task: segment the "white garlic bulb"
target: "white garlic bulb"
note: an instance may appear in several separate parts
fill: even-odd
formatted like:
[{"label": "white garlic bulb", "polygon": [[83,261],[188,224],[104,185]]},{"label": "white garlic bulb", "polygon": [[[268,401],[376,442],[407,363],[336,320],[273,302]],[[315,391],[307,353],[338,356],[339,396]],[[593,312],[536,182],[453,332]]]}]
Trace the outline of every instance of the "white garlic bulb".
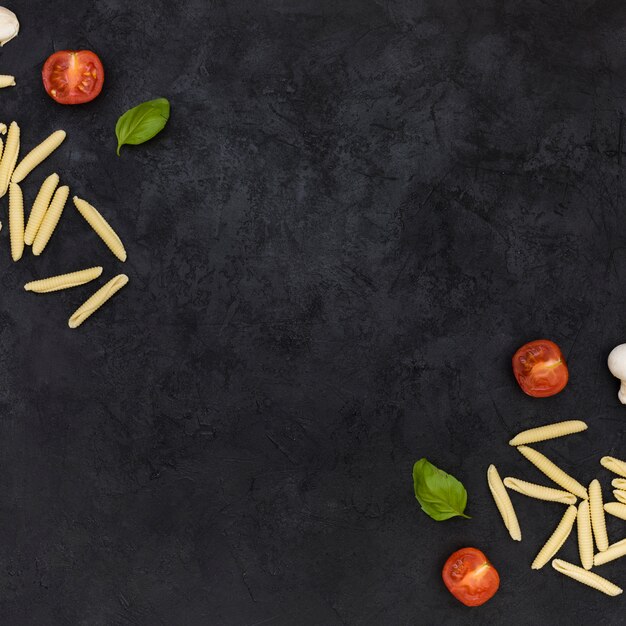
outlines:
[{"label": "white garlic bulb", "polygon": [[8,9],[0,6],[0,46],[4,46],[8,42],[18,35],[19,29],[19,22],[15,13]]}]

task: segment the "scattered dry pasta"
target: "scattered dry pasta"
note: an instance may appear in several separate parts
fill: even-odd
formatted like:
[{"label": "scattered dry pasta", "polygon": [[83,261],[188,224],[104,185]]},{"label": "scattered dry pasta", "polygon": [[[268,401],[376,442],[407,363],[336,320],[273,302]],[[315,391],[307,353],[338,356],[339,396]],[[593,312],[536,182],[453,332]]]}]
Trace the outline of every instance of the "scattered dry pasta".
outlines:
[{"label": "scattered dry pasta", "polygon": [[598,480],[594,479],[589,486],[589,505],[592,527],[596,545],[599,551],[603,552],[607,549],[609,544],[607,535],[603,504],[603,498],[600,484]]},{"label": "scattered dry pasta", "polygon": [[57,189],[47,210],[33,242],[32,251],[35,256],[39,256],[45,248],[57,225],[62,213],[69,194],[69,186],[62,186]]},{"label": "scattered dry pasta", "polygon": [[580,432],[589,428],[585,422],[577,420],[570,420],[551,424],[535,428],[521,432],[508,442],[512,446],[516,446],[539,442],[546,440],[560,437]]},{"label": "scattered dry pasta", "polygon": [[68,324],[70,328],[76,328],[79,326],[108,300],[124,286],[128,283],[129,279],[125,274],[120,274],[109,281],[89,298],[82,306],[78,308],[70,318]]},{"label": "scattered dry pasta", "polygon": [[32,245],[33,242],[42,222],[55,190],[59,182],[59,174],[53,173],[45,179],[36,197],[31,210],[25,232],[24,240],[26,245]]},{"label": "scattered dry pasta", "polygon": [[604,505],[604,511],[616,517],[626,520],[626,505],[619,502],[609,502]]},{"label": "scattered dry pasta", "polygon": [[87,202],[75,196],[73,199],[75,206],[80,213],[116,257],[123,262],[126,261],[127,255],[121,240],[109,224],[95,208]]},{"label": "scattered dry pasta", "polygon": [[578,506],[577,523],[577,532],[579,552],[581,563],[585,570],[590,570],[594,563],[594,547],[589,506],[589,501],[583,499]]},{"label": "scattered dry pasta", "polygon": [[30,151],[17,166],[13,172],[11,180],[18,183],[22,181],[36,167],[41,163],[55,150],[59,147],[66,137],[66,132],[63,130],[58,130],[53,133],[41,143]]},{"label": "scattered dry pasta", "polygon": [[594,566],[599,566],[622,557],[622,556],[626,555],[626,539],[623,539],[611,545],[610,545],[606,551],[598,553],[594,557]]},{"label": "scattered dry pasta", "polygon": [[495,466],[490,464],[487,472],[488,484],[497,507],[501,515],[505,525],[511,536],[515,541],[521,541],[521,531],[516,514],[508,494]]},{"label": "scattered dry pasta", "polygon": [[94,267],[74,272],[50,277],[27,283],[24,287],[24,290],[39,293],[47,293],[79,286],[96,279],[102,274],[103,268],[99,266]]},{"label": "scattered dry pasta", "polygon": [[18,261],[22,257],[24,249],[24,219],[23,196],[22,191],[19,185],[11,182],[9,192],[9,219],[10,239],[11,255],[14,262]]},{"label": "scattered dry pasta", "polygon": [[617,501],[623,504],[626,504],[626,491],[620,490],[613,490],[613,494],[616,500]]},{"label": "scattered dry pasta", "polygon": [[553,568],[559,572],[575,580],[602,592],[610,596],[616,596],[622,593],[622,589],[613,583],[602,577],[592,572],[587,571],[575,565],[559,559],[555,559],[552,563]]},{"label": "scattered dry pasta", "polygon": [[4,75],[0,74],[0,88],[4,88],[14,86],[16,85],[15,81],[15,77],[11,75]]},{"label": "scattered dry pasta", "polygon": [[587,491],[583,485],[567,474],[541,453],[529,447],[524,446],[520,446],[516,449],[549,478],[554,482],[566,490],[583,499],[588,499]]},{"label": "scattered dry pasta", "polygon": [[520,479],[509,477],[504,478],[504,484],[506,487],[529,497],[547,501],[551,501],[571,505],[575,504],[577,499],[575,495],[569,492],[555,489],[532,483]]},{"label": "scattered dry pasta", "polygon": [[532,569],[540,569],[559,551],[563,544],[569,536],[572,530],[573,525],[577,517],[577,508],[574,506],[569,506],[555,530],[536,556],[531,566]]},{"label": "scattered dry pasta", "polygon": [[626,491],[626,479],[624,478],[617,478],[612,480],[612,486],[617,489]]},{"label": "scattered dry pasta", "polygon": [[18,156],[20,144],[20,129],[16,122],[12,122],[9,129],[4,149],[0,163],[0,198],[6,194],[8,187]]},{"label": "scattered dry pasta", "polygon": [[610,456],[605,456],[600,461],[601,465],[610,471],[626,478],[626,462]]}]

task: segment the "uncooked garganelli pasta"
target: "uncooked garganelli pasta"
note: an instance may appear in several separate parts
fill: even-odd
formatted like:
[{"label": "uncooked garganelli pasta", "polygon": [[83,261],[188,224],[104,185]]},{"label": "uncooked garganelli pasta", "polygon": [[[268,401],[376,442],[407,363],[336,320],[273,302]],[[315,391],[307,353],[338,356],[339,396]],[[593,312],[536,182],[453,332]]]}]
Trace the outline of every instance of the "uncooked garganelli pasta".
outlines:
[{"label": "uncooked garganelli pasta", "polygon": [[70,318],[68,324],[70,328],[76,328],[79,326],[108,300],[124,286],[128,283],[129,279],[127,275],[120,274],[109,281],[89,298],[82,306],[78,308]]},{"label": "uncooked garganelli pasta", "polygon": [[602,592],[610,596],[616,596],[622,593],[622,589],[613,583],[602,577],[594,573],[562,560],[558,559],[553,559],[552,564],[553,568],[559,572],[575,580]]},{"label": "uncooked garganelli pasta", "polygon": [[73,199],[75,206],[80,213],[116,257],[123,262],[127,259],[127,255],[121,240],[113,229],[97,210],[97,209],[87,202],[75,196]]},{"label": "uncooked garganelli pasta", "polygon": [[506,487],[529,497],[537,499],[571,505],[575,504],[577,499],[575,495],[569,492],[555,489],[541,485],[532,483],[519,479],[510,477],[506,477],[503,482]]},{"label": "uncooked garganelli pasta", "polygon": [[35,256],[39,256],[44,250],[58,223],[69,194],[69,186],[62,186],[57,189],[47,210],[33,242],[32,251]]},{"label": "uncooked garganelli pasta", "polygon": [[600,460],[601,465],[610,471],[619,475],[626,478],[626,462],[623,461],[614,457],[606,456]]},{"label": "uncooked garganelli pasta", "polygon": [[572,530],[573,525],[577,517],[577,508],[574,506],[569,506],[555,530],[536,556],[531,566],[532,569],[540,569],[559,551],[563,544],[569,536]]},{"label": "uncooked garganelli pasta", "polygon": [[509,496],[496,468],[493,464],[489,466],[487,474],[489,488],[506,527],[511,537],[516,541],[521,541],[521,531],[517,517]]},{"label": "uncooked garganelli pasta", "polygon": [[96,279],[102,274],[103,268],[100,266],[90,268],[86,269],[33,281],[24,285],[24,290],[39,293],[47,293],[70,288],[82,285]]},{"label": "uncooked garganelli pasta", "polygon": [[521,432],[508,442],[512,446],[516,446],[539,442],[581,432],[589,428],[585,422],[578,420],[568,420],[547,425],[531,429]]},{"label": "uncooked garganelli pasta", "polygon": [[608,539],[605,520],[601,487],[598,480],[594,479],[589,486],[589,506],[591,518],[591,522],[596,545],[599,551],[603,552],[607,549],[609,544]]},{"label": "uncooked garganelli pasta", "polygon": [[36,197],[31,210],[25,231],[24,240],[26,245],[32,245],[33,242],[43,220],[56,188],[59,182],[59,174],[53,173],[45,179]]},{"label": "uncooked garganelli pasta", "polygon": [[11,254],[13,261],[18,261],[22,257],[24,249],[24,219],[23,196],[22,191],[19,185],[11,182],[9,190],[9,225]]},{"label": "uncooked garganelli pasta", "polygon": [[527,446],[520,446],[516,449],[549,478],[554,482],[566,490],[583,499],[587,499],[588,495],[585,487],[562,470],[541,453]]},{"label": "uncooked garganelli pasta", "polygon": [[594,557],[594,566],[599,566],[622,557],[626,555],[626,539],[623,539],[610,545],[606,551],[597,553]]},{"label": "uncooked garganelli pasta", "polygon": [[578,506],[577,521],[577,531],[579,554],[582,564],[585,570],[591,569],[594,563],[594,547],[589,506],[589,500],[582,500]]},{"label": "uncooked garganelli pasta", "polygon": [[8,187],[18,156],[20,144],[20,128],[15,121],[10,125],[0,164],[0,198],[6,194]]},{"label": "uncooked garganelli pasta", "polygon": [[36,167],[41,163],[55,150],[59,147],[66,137],[66,132],[63,130],[58,130],[54,132],[41,143],[29,152],[16,167],[12,175],[11,181],[19,183]]},{"label": "uncooked garganelli pasta", "polygon": [[0,74],[0,88],[4,88],[14,86],[16,85],[15,81],[15,77],[11,75],[4,75]]},{"label": "uncooked garganelli pasta", "polygon": [[604,505],[604,511],[616,517],[626,520],[626,505],[619,502],[609,502]]}]

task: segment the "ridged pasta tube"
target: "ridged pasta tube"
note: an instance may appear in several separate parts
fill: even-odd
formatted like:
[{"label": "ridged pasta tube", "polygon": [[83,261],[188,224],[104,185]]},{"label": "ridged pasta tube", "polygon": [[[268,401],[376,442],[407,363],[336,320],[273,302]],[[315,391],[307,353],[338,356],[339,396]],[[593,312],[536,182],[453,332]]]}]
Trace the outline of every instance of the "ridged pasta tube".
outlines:
[{"label": "ridged pasta tube", "polygon": [[11,75],[4,75],[0,74],[0,88],[4,88],[14,86],[16,85],[15,81],[15,77]]},{"label": "ridged pasta tube", "polygon": [[574,506],[569,506],[555,530],[536,556],[531,566],[532,569],[541,569],[560,549],[570,534],[574,523],[577,517],[577,508]]},{"label": "ridged pasta tube", "polygon": [[606,551],[598,553],[594,556],[594,566],[599,566],[622,557],[626,555],[626,539],[623,539],[610,545]]},{"label": "ridged pasta tube", "polygon": [[626,491],[626,479],[624,478],[617,478],[612,480],[612,486],[617,489],[621,490]]},{"label": "ridged pasta tube", "polygon": [[45,179],[36,197],[31,210],[25,231],[24,240],[26,245],[32,245],[32,244],[39,229],[56,188],[59,182],[59,174],[53,173]]},{"label": "ridged pasta tube", "polygon": [[608,456],[604,456],[600,461],[601,465],[610,471],[623,477],[626,477],[626,462],[616,458]]},{"label": "ridged pasta tube", "polygon": [[553,559],[552,564],[553,568],[559,572],[579,582],[602,592],[610,596],[616,596],[621,594],[623,590],[612,582],[594,573],[562,560],[558,559]]},{"label": "ridged pasta tube", "polygon": [[129,279],[127,275],[121,274],[112,279],[92,295],[82,306],[78,308],[70,318],[68,324],[70,328],[76,328],[80,325],[107,301],[124,286],[128,283]]},{"label": "ridged pasta tube", "polygon": [[102,274],[103,268],[99,266],[94,267],[74,272],[50,277],[27,283],[24,287],[24,290],[39,293],[47,293],[79,286],[96,279]]},{"label": "ridged pasta tube", "polygon": [[577,499],[575,495],[569,492],[555,489],[541,485],[531,483],[520,479],[509,477],[504,478],[504,484],[507,488],[532,498],[548,501],[571,505],[575,504]]},{"label": "ridged pasta tube", "polygon": [[47,158],[51,153],[59,147],[66,137],[66,132],[63,130],[58,130],[54,132],[42,142],[28,153],[17,166],[13,172],[11,180],[18,183],[24,180],[28,174]]},{"label": "ridged pasta tube", "polygon": [[613,490],[613,494],[616,500],[617,501],[623,504],[626,504],[626,491],[620,490]]},{"label": "ridged pasta tube", "polygon": [[579,554],[583,568],[590,571],[594,563],[594,545],[589,507],[589,502],[583,499],[578,506],[577,521],[577,531]]},{"label": "ridged pasta tube", "polygon": [[10,239],[11,255],[14,262],[18,261],[22,257],[24,249],[24,219],[23,196],[22,191],[19,185],[11,182],[9,192],[9,219]]},{"label": "ridged pasta tube", "polygon": [[598,550],[602,552],[606,550],[609,544],[607,535],[603,504],[603,498],[600,484],[598,480],[594,479],[589,486],[589,504],[593,533]]},{"label": "ridged pasta tube", "polygon": [[521,432],[508,442],[512,446],[516,446],[539,442],[580,432],[589,428],[585,422],[577,420],[568,420],[547,425],[531,429]]},{"label": "ridged pasta tube", "polygon": [[513,540],[517,541],[521,541],[521,531],[516,514],[509,496],[495,466],[490,464],[487,474],[488,485],[492,494],[493,498],[508,531]]},{"label": "ridged pasta tube", "polygon": [[127,255],[122,242],[113,229],[97,210],[97,209],[87,202],[75,196],[73,200],[76,207],[79,212],[117,258],[123,262],[126,261]]},{"label": "ridged pasta tube", "polygon": [[34,255],[38,256],[43,252],[59,221],[69,194],[69,186],[61,186],[56,191],[42,221],[41,225],[34,240],[32,250]]},{"label": "ridged pasta tube", "polygon": [[20,143],[20,128],[14,120],[10,125],[4,149],[0,163],[0,198],[6,194],[10,180],[18,158]]},{"label": "ridged pasta tube", "polygon": [[609,502],[604,505],[604,511],[616,517],[626,520],[626,505],[618,502]]},{"label": "ridged pasta tube", "polygon": [[588,495],[585,487],[562,470],[541,453],[527,446],[520,446],[516,449],[549,478],[564,489],[583,499],[587,499]]}]

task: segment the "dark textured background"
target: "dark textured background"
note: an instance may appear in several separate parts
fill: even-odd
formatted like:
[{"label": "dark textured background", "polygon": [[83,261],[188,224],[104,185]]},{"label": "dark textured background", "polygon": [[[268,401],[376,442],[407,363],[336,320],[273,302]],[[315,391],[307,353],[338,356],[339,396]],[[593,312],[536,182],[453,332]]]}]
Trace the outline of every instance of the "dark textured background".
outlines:
[{"label": "dark textured background", "polygon": [[[10,262],[5,199],[2,203],[0,345],[0,619],[7,625],[271,625],[626,624],[624,598],[608,598],[551,571],[531,572],[528,566],[564,509],[515,496],[525,541],[510,542],[488,495],[484,470],[494,461],[503,473],[541,481],[541,476],[506,444],[512,432],[557,418],[583,418],[590,431],[541,448],[583,481],[608,474],[597,465],[601,454],[624,455],[626,408],[617,404],[617,384],[604,366],[608,350],[626,339],[626,239],[621,118],[626,101],[626,6],[621,2],[345,0],[141,2],[24,0],[11,4],[22,20],[22,34],[0,51],[0,71],[17,75],[18,87],[0,92],[2,121],[19,120],[27,150],[57,127],[69,131],[65,145],[23,184],[29,206],[44,176],[56,169],[72,190],[100,207],[119,231],[129,252],[127,264],[118,263],[70,206],[43,257]],[[106,87],[97,102],[76,109],[57,105],[43,93],[38,72],[48,53],[65,48],[93,47],[107,69]],[[540,401],[523,396],[511,375],[509,358],[521,343],[540,335],[559,342],[570,362],[571,383],[559,397]],[[39,297],[20,288],[29,279],[95,264],[106,267],[102,281],[124,270],[131,284],[77,331],[67,329],[67,318],[95,286]],[[451,597],[440,582],[440,567],[451,551],[468,544],[483,548],[502,574],[501,591],[483,608],[468,610]],[[468,487],[470,519],[436,523],[422,513],[412,494],[411,464],[423,455],[454,474]],[[173,115],[165,131],[151,143],[115,154],[114,124],[124,109],[159,95],[171,99]],[[613,581],[626,586],[623,561],[601,568]],[[626,523],[610,520],[611,540],[626,536]],[[573,537],[562,554],[577,559]]]}]

